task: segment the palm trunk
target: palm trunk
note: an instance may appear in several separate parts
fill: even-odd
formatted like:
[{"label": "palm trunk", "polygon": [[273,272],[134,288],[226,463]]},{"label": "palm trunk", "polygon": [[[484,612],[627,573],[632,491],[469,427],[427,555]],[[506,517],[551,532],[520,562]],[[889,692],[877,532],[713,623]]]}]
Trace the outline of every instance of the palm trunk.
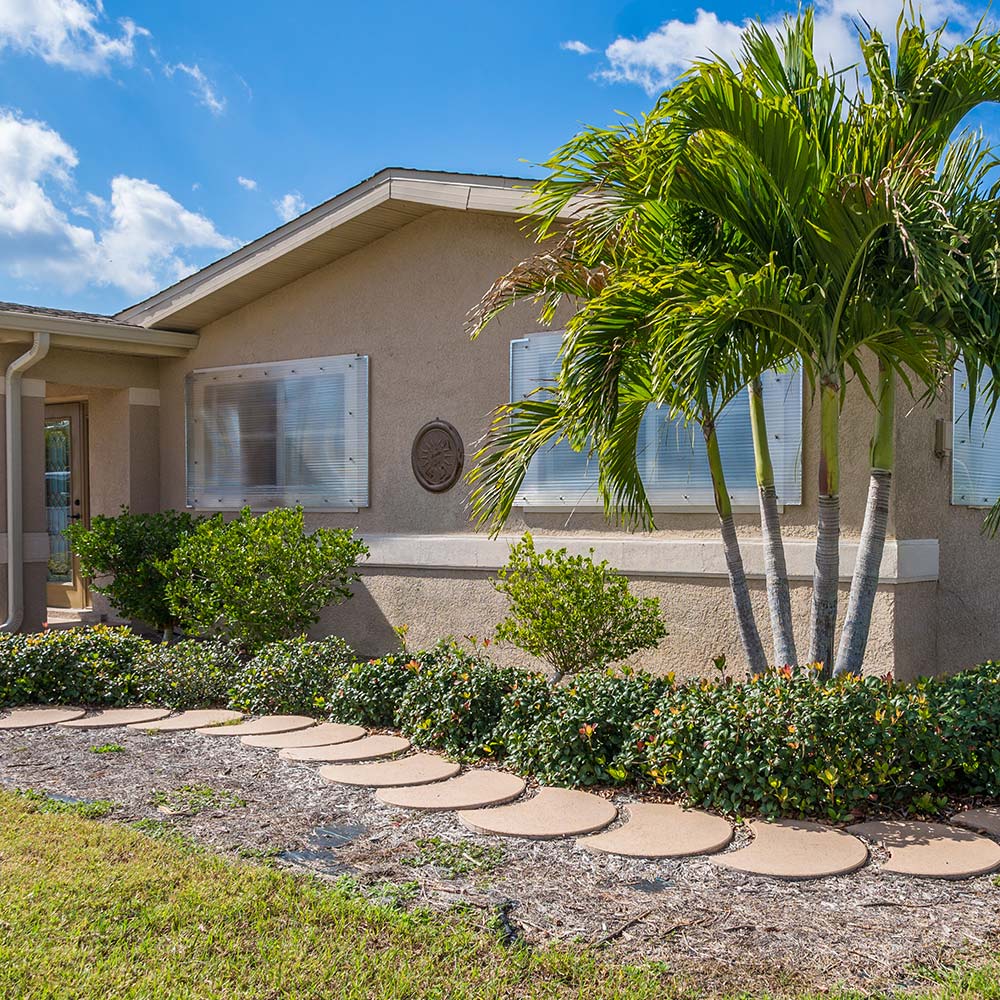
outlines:
[{"label": "palm trunk", "polygon": [[791,613],[789,588],[773,472],[767,436],[765,414],[760,379],[755,379],[749,387],[750,413],[759,497],[766,584],[773,643],[775,666],[796,665],[797,659]]},{"label": "palm trunk", "polygon": [[703,426],[716,506],[718,513],[735,613],[745,656],[751,673],[761,673],[767,669],[767,661],[757,627],[732,513],[731,503],[726,486],[723,468],[713,421],[707,420]]},{"label": "palm trunk", "polygon": [[822,664],[826,674],[832,671],[838,596],[840,516],[839,479],[839,437],[840,391],[837,382],[826,380],[821,385],[821,434],[817,534],[811,621],[809,658],[811,662]]},{"label": "palm trunk", "polygon": [[894,418],[895,386],[893,372],[881,364],[875,434],[872,442],[870,482],[865,515],[843,632],[840,641],[834,674],[861,673],[876,593],[887,531],[894,455]]}]

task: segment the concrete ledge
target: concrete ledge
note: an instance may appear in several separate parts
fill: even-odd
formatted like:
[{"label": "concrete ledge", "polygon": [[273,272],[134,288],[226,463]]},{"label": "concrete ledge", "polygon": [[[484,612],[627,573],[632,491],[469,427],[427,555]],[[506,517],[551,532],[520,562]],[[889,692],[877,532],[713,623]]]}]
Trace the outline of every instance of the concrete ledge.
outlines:
[{"label": "concrete ledge", "polygon": [[[49,557],[49,535],[44,532],[26,532],[24,536],[24,544],[25,562],[31,563],[40,562],[47,562]],[[0,563],[7,564],[8,540],[6,532],[0,534]]]},{"label": "concrete ledge", "polygon": [[[536,546],[567,549],[571,554],[586,554],[592,547],[597,560],[605,559],[621,571],[637,576],[675,578],[727,578],[723,547],[720,540],[702,539],[558,535],[538,535]],[[365,565],[368,569],[393,569],[494,571],[506,562],[510,545],[518,540],[518,536],[489,537],[470,533],[438,535],[399,534],[365,535],[371,554]],[[880,576],[880,583],[900,584],[936,581],[939,573],[939,544],[937,539],[886,540]],[[807,540],[786,540],[785,548],[789,577],[793,580],[812,580],[815,544]],[[763,554],[760,540],[748,539],[740,542],[749,578],[764,578]],[[850,581],[856,563],[858,541],[841,542],[841,580]]]}]

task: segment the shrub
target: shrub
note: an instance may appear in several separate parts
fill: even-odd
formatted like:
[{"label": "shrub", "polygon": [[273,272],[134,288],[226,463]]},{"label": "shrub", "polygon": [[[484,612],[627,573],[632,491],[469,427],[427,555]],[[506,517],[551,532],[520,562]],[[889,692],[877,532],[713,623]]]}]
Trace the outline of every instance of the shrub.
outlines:
[{"label": "shrub", "polygon": [[228,691],[237,676],[240,664],[234,649],[225,643],[184,640],[175,644],[149,645],[134,667],[135,678],[134,683],[135,700],[176,709],[220,706],[226,704]]},{"label": "shrub", "polygon": [[1000,687],[987,676],[948,678],[902,683],[883,678],[849,676],[821,682],[812,667],[796,671],[783,667],[740,683],[700,681],[669,690],[652,715],[640,723],[641,771],[660,786],[727,813],[804,814],[843,820],[875,808],[937,812],[949,794],[967,794],[974,788],[996,792],[1000,772],[990,750],[984,753],[974,744],[979,706],[957,692],[989,685],[990,714],[1000,711]]},{"label": "shrub", "polygon": [[106,596],[121,616],[137,619],[163,630],[171,629],[177,622],[166,601],[166,579],[160,567],[182,540],[191,534],[200,519],[188,513],[173,510],[150,514],[133,514],[125,506],[116,517],[94,516],[89,527],[77,522],[64,531],[80,561],[81,571],[91,582],[94,590]]},{"label": "shrub", "polygon": [[281,714],[324,715],[331,696],[354,661],[353,651],[343,639],[334,636],[314,641],[300,637],[270,644],[262,649],[241,669],[229,694],[230,708],[256,714]]},{"label": "shrub", "polygon": [[492,664],[482,653],[466,651],[453,642],[438,645],[433,662],[419,665],[402,695],[396,716],[396,724],[418,746],[438,748],[460,759],[469,759],[493,754],[494,732],[500,720],[505,698],[523,675],[521,671]]},{"label": "shrub", "polygon": [[440,661],[450,656],[454,646],[452,640],[442,640],[429,650],[412,653],[405,649],[383,657],[355,663],[341,678],[331,699],[329,717],[333,721],[383,728],[397,726],[397,713],[409,685],[420,672],[433,667]]},{"label": "shrub", "polygon": [[610,669],[581,674],[567,685],[547,690],[538,677],[532,682],[529,674],[509,697],[494,739],[507,755],[509,765],[548,784],[569,785],[619,784],[634,776],[636,749],[635,720],[650,714],[670,683],[668,679],[626,669],[620,672]]},{"label": "shrub", "polygon": [[14,705],[34,702],[91,705],[124,705],[134,701],[136,694],[132,683],[134,663],[140,659],[151,644],[127,628],[98,625],[88,629],[49,630],[30,634],[0,634],[0,705]]},{"label": "shrub", "polygon": [[537,553],[530,533],[526,533],[518,544],[512,546],[507,564],[499,570],[494,586],[510,600],[509,616],[496,629],[496,637],[545,660],[555,671],[555,681],[580,669],[603,669],[643,649],[655,647],[666,634],[657,598],[639,598],[630,593],[627,579],[604,562],[596,563],[591,556],[570,556],[565,549]]},{"label": "shrub", "polygon": [[237,518],[226,523],[220,514],[201,522],[160,567],[168,579],[166,594],[168,604],[185,630],[222,636],[234,642],[243,653],[252,653],[263,645],[302,634],[317,621],[320,609],[350,597],[350,586],[357,578],[356,561],[368,552],[364,543],[349,530],[320,529],[306,533],[302,508],[279,508],[256,517],[245,507]]}]

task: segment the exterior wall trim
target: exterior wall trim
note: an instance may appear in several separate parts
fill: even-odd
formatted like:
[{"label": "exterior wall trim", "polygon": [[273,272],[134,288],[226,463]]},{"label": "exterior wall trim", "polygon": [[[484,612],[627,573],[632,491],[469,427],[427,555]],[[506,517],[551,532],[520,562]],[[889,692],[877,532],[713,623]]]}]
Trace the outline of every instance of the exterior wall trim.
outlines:
[{"label": "exterior wall trim", "polygon": [[130,387],[128,390],[128,401],[129,405],[140,406],[147,406],[160,407],[160,389]]},{"label": "exterior wall trim", "polygon": [[[611,538],[607,536],[545,535],[536,539],[544,547],[565,548],[572,554],[585,554],[593,547],[595,558],[605,560],[628,575],[665,578],[725,579],[727,575],[722,541],[710,539],[661,538]],[[371,554],[364,567],[370,569],[450,570],[492,572],[505,563],[510,545],[518,540],[518,536],[488,537],[469,533],[440,535],[390,534],[364,535]],[[939,570],[939,544],[937,539],[888,539],[885,546],[879,583],[893,585],[937,581]],[[793,580],[812,580],[815,544],[812,540],[785,540],[785,548],[789,577]],[[763,579],[763,548],[759,539],[741,540],[748,578]],[[858,541],[841,541],[841,581],[850,581],[857,559]]]},{"label": "exterior wall trim", "polygon": [[[46,532],[24,532],[24,562],[29,563],[48,562],[50,547],[49,537]],[[0,534],[0,564],[6,564],[8,556],[8,534],[4,532]]]}]

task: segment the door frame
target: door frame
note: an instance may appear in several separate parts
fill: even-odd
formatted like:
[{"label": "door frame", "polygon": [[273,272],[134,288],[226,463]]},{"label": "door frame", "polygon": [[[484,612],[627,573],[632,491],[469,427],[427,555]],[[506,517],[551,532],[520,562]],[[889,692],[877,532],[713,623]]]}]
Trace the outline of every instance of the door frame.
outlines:
[{"label": "door frame", "polygon": [[[70,477],[72,488],[72,502],[81,523],[88,525],[90,516],[89,447],[89,425],[86,399],[77,398],[73,399],[47,399],[45,405],[45,424],[51,419],[70,419]],[[90,607],[90,591],[80,571],[79,559],[72,553],[72,578],[69,583],[46,582],[46,602],[48,607],[79,610]]]}]

